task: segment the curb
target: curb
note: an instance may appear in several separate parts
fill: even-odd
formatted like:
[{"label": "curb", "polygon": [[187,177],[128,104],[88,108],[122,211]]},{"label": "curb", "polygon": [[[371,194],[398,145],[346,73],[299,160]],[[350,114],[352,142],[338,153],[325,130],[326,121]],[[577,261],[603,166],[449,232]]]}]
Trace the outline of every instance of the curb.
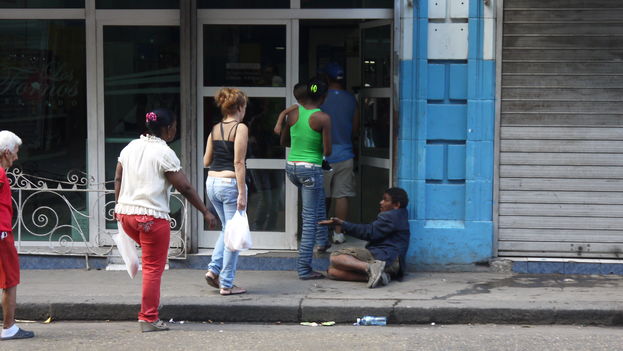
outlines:
[{"label": "curb", "polygon": [[[172,302],[163,306],[160,312],[162,319],[166,321],[172,318],[176,320],[224,322],[235,323],[296,323],[306,321],[334,321],[338,323],[352,323],[359,317],[366,315],[388,316],[388,323],[393,324],[522,324],[542,325],[555,324],[567,325],[571,324],[586,325],[618,326],[623,325],[623,312],[609,306],[596,307],[588,309],[560,308],[555,306],[539,308],[470,307],[466,306],[453,307],[439,306],[426,307],[413,305],[426,305],[431,303],[426,301],[378,300],[296,299],[275,299],[268,301],[253,301],[241,299],[228,304],[204,304]],[[51,316],[54,320],[135,321],[141,305],[132,303],[56,303],[18,303],[16,314],[18,319],[35,320],[44,320]]]}]

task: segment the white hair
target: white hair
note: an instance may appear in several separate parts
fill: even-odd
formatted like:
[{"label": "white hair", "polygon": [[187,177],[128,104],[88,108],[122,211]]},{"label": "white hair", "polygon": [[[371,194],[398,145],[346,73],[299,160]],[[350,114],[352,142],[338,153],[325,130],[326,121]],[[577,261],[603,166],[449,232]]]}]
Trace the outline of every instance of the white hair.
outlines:
[{"label": "white hair", "polygon": [[13,152],[16,148],[22,144],[22,140],[18,136],[12,132],[7,130],[2,130],[0,133],[0,152],[7,150]]}]

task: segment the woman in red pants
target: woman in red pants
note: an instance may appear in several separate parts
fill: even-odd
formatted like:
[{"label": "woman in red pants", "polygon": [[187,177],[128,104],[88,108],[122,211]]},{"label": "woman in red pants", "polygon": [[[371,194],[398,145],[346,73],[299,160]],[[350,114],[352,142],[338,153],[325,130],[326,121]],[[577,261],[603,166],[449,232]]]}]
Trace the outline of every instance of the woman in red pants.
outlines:
[{"label": "woman in red pants", "polygon": [[181,170],[180,161],[173,150],[167,144],[176,136],[177,126],[175,115],[167,109],[158,109],[146,114],[146,125],[148,133],[131,142],[121,151],[116,168],[115,181],[115,212],[125,232],[142,247],[142,267],[143,273],[141,310],[138,317],[140,327],[143,332],[168,330],[167,325],[159,319],[158,312],[161,279],[166,263],[170,237],[169,199],[171,186],[175,187],[189,202],[201,212],[211,227],[216,224],[216,220],[206,207]]}]

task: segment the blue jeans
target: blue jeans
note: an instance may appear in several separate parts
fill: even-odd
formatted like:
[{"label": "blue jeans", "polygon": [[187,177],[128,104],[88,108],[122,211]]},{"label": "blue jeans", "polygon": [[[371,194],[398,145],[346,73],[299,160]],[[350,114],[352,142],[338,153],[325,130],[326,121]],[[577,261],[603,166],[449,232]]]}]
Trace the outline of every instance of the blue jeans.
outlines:
[{"label": "blue jeans", "polygon": [[309,276],[312,272],[312,258],[314,245],[328,246],[328,230],[326,226],[318,225],[318,221],[322,220],[326,218],[323,172],[320,167],[314,167],[303,165],[298,165],[286,164],[286,172],[289,179],[300,190],[302,203],[302,232],[299,250],[299,257],[297,263],[297,269],[299,277]]},{"label": "blue jeans", "polygon": [[226,224],[233,216],[237,209],[237,200],[238,194],[237,183],[234,178],[228,178],[208,177],[206,181],[206,189],[207,195],[214,207],[222,224],[222,230],[216,243],[214,249],[208,269],[218,276],[219,274],[219,279],[221,288],[231,288],[233,284],[239,252],[233,252],[226,248],[224,244],[224,231]]}]

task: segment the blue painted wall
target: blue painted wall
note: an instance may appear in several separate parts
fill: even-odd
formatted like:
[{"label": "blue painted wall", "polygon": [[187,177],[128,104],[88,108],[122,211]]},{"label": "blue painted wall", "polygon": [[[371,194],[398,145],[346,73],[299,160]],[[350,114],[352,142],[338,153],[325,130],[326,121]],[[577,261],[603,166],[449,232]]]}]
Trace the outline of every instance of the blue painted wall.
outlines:
[{"label": "blue painted wall", "polygon": [[413,59],[400,61],[400,108],[396,183],[408,191],[412,204],[409,209],[412,235],[407,260],[411,268],[418,270],[469,270],[475,263],[486,262],[492,257],[493,247],[492,201],[493,197],[495,62],[483,60],[483,1],[470,0],[468,24],[468,56],[466,60],[428,60],[428,0],[420,0],[414,9],[413,40]]}]

